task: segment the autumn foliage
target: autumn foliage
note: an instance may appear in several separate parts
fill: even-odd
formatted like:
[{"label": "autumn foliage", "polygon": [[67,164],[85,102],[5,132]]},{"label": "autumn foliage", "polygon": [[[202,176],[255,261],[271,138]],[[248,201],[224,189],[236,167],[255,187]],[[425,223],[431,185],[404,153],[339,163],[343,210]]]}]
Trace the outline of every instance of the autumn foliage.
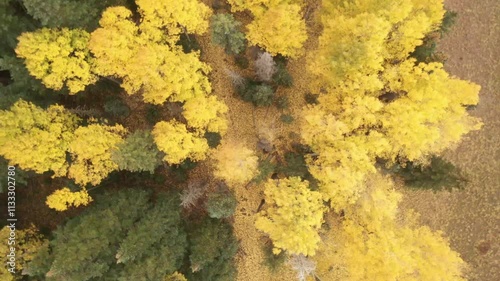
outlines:
[{"label": "autumn foliage", "polygon": [[319,245],[320,239],[318,231],[323,221],[323,214],[327,209],[324,207],[320,192],[310,191],[308,188],[309,182],[303,181],[298,177],[293,177],[288,179],[283,179],[278,181],[270,180],[265,183],[265,198],[266,202],[269,206],[265,211],[261,212],[256,220],[255,224],[258,229],[267,233],[273,242],[274,248],[273,252],[278,255],[283,249],[292,254],[314,255]]},{"label": "autumn foliage", "polygon": [[24,33],[18,38],[19,42],[16,48],[16,52],[20,58],[25,59],[27,69],[29,70],[30,74],[42,81],[46,87],[57,90],[61,90],[65,85],[69,90],[70,94],[74,94],[85,89],[85,86],[96,82],[97,78],[93,71],[93,59],[88,48],[88,43],[90,38],[90,34],[83,30],[77,29],[70,29],[64,28],[60,30],[43,28],[32,33]]},{"label": "autumn foliage", "polygon": [[[47,197],[44,204],[58,212],[83,205],[87,209],[55,232],[49,246],[31,229],[19,231],[22,252],[20,268],[38,252],[27,274],[49,280],[86,280],[102,278],[112,280],[192,280],[211,281],[234,280],[237,273],[232,260],[239,250],[230,219],[248,211],[240,208],[247,192],[254,192],[261,204],[249,216],[260,240],[272,244],[273,255],[285,255],[300,280],[414,280],[464,280],[465,263],[442,233],[418,224],[418,214],[398,210],[402,197],[383,168],[421,166],[458,144],[465,134],[481,128],[482,123],[467,110],[478,103],[480,86],[448,75],[442,62],[420,62],[410,56],[429,33],[438,31],[445,12],[442,1],[399,0],[321,1],[320,7],[304,0],[227,0],[231,7],[217,14],[201,0],[136,0],[132,6],[111,5],[126,2],[108,0],[100,4],[89,1],[81,10],[98,11],[99,25],[94,14],[80,24],[66,14],[56,19],[44,6],[82,18],[70,3],[23,1],[34,22],[4,17],[0,20],[20,23],[11,29],[19,35],[9,55],[0,54],[0,67],[10,66],[9,79],[25,85],[19,89],[38,91],[42,84],[53,91],[73,96],[58,95],[58,102],[18,99],[18,95],[9,95],[6,110],[0,111],[0,156],[22,169],[72,179],[81,189],[62,187]],[[229,112],[233,117],[250,112],[229,107],[224,101],[231,100],[232,89],[217,81],[224,70],[231,78],[238,95],[257,106],[268,106],[265,117],[271,112],[282,114],[282,122],[297,120],[296,135],[275,135],[274,129],[253,136],[261,149],[257,153],[245,138],[240,140],[241,130],[225,118]],[[93,202],[86,188],[106,184],[105,179],[117,170],[116,180],[133,180],[173,189],[183,186],[165,187],[173,178],[164,179],[180,170],[189,181],[178,199],[174,193],[155,194],[135,189],[106,194]],[[133,117],[120,124],[116,120],[74,115],[69,107],[83,100],[100,110],[100,98],[107,99],[119,96]],[[300,109],[294,97],[280,86],[293,87],[292,77],[286,70],[290,58],[295,69],[308,72],[297,85],[318,99]],[[216,68],[218,62],[227,63],[230,55],[247,62],[250,52],[254,77],[244,77],[232,70]],[[204,35],[211,29],[211,42],[226,48],[220,59],[206,59],[214,53]],[[231,190],[214,190],[214,180],[225,183]],[[147,127],[140,120],[149,113],[156,115]],[[249,116],[232,120],[250,120],[260,113],[255,108]],[[184,43],[195,44],[202,41],[202,48],[182,48]],[[141,101],[155,109],[143,114]],[[202,162],[194,172],[186,172],[194,162]],[[8,34],[9,44],[17,35]],[[14,10],[10,2],[1,6]],[[152,177],[143,179],[144,170]],[[239,20],[249,23],[243,29]],[[5,227],[0,233],[5,238]]]}]

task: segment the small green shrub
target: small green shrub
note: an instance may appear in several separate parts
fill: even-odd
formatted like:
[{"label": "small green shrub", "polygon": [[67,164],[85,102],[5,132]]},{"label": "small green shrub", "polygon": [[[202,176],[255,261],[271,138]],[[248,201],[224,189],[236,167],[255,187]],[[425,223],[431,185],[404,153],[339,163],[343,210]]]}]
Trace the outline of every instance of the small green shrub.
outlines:
[{"label": "small green shrub", "polygon": [[307,104],[313,105],[318,104],[318,99],[319,95],[310,93],[306,93],[304,97]]},{"label": "small green shrub", "polygon": [[207,211],[210,217],[218,219],[231,217],[234,213],[236,209],[237,205],[237,201],[233,193],[229,191],[219,191],[215,192],[209,193],[206,205]]},{"label": "small green shrub", "polygon": [[204,135],[204,136],[207,140],[208,144],[210,148],[216,148],[220,143],[222,138],[220,134],[215,132],[206,132]]},{"label": "small green shrub", "polygon": [[187,35],[183,33],[182,33],[177,44],[178,45],[182,46],[182,48],[184,53],[189,53],[194,51],[198,51],[202,50],[195,36],[193,35]]},{"label": "small green shrub", "polygon": [[273,102],[274,94],[275,94],[274,90],[271,86],[266,84],[250,81],[241,86],[238,88],[238,92],[244,101],[251,102],[256,106],[270,106]]},{"label": "small green shrub", "polygon": [[277,170],[280,174],[281,173],[287,177],[299,177],[305,180],[309,181],[309,188],[312,190],[317,190],[318,186],[318,182],[309,172],[304,155],[306,153],[306,149],[303,147],[297,147],[295,151],[291,151],[286,153],[283,162],[279,163]]},{"label": "small green shrub", "polygon": [[280,86],[289,87],[293,86],[293,78],[289,73],[284,63],[277,63],[276,67],[276,71],[273,75],[272,78],[273,82]]},{"label": "small green shrub", "polygon": [[259,162],[258,171],[259,169],[259,173],[254,179],[255,184],[259,184],[267,179],[273,174],[276,169],[276,165],[274,164],[269,160],[266,159]]},{"label": "small green shrub", "polygon": [[440,28],[440,32],[442,36],[450,31],[452,27],[456,22],[456,19],[458,14],[455,12],[450,10],[446,10]]},{"label": "small green shrub", "polygon": [[239,68],[243,69],[247,69],[249,66],[249,61],[244,54],[239,54],[234,57],[235,63]]},{"label": "small green shrub", "polygon": [[105,112],[109,115],[115,118],[124,118],[128,117],[130,113],[130,109],[129,108],[120,98],[114,97],[105,102],[104,107]]},{"label": "small green shrub", "polygon": [[272,272],[274,272],[278,271],[281,266],[283,266],[287,259],[287,256],[285,251],[280,252],[280,254],[276,255],[273,252],[273,247],[271,243],[263,245],[262,249],[264,253],[264,259],[263,264],[267,266]]},{"label": "small green shrub", "polygon": [[287,96],[281,96],[275,99],[275,105],[277,108],[282,110],[290,108],[289,107],[289,100]]},{"label": "small green shrub", "polygon": [[226,53],[231,54],[237,54],[245,49],[245,35],[239,29],[241,23],[234,18],[232,14],[216,14],[212,16],[210,26],[211,24],[211,35],[213,43],[224,47]]},{"label": "small green shrub", "polygon": [[146,121],[147,121],[149,125],[153,126],[158,122],[160,121],[160,110],[159,106],[150,104],[149,104],[147,105],[146,106]]},{"label": "small green shrub", "polygon": [[180,164],[171,166],[170,170],[176,180],[180,182],[184,182],[187,181],[188,177],[188,172],[196,167],[198,163],[193,161],[188,158]]},{"label": "small green shrub", "polygon": [[282,115],[281,115],[280,119],[283,123],[287,124],[291,124],[295,120],[293,116],[288,114],[284,114]]},{"label": "small green shrub", "polygon": [[398,164],[391,168],[391,171],[402,177],[408,187],[438,191],[443,189],[450,190],[454,188],[462,189],[468,181],[459,168],[458,168],[450,162],[440,157],[433,156],[429,164],[425,166],[413,163],[414,162],[408,162],[403,166]]}]

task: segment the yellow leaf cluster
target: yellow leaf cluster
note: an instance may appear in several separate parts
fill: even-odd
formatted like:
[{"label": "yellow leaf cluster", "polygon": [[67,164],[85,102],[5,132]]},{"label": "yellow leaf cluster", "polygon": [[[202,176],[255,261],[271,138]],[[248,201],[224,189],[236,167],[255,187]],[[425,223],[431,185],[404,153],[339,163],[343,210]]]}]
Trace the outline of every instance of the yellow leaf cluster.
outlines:
[{"label": "yellow leaf cluster", "polygon": [[304,43],[307,39],[306,24],[302,17],[300,5],[292,4],[284,4],[270,7],[261,14],[256,14],[254,20],[247,27],[248,31],[247,38],[250,42],[263,48],[273,55],[279,54],[293,58],[299,57],[303,52],[302,48]]},{"label": "yellow leaf cluster", "polygon": [[37,228],[32,224],[29,228],[23,229],[16,229],[15,244],[11,245],[8,244],[9,239],[11,231],[9,227],[5,226],[0,231],[0,241],[2,241],[0,248],[0,253],[2,266],[0,268],[0,281],[10,281],[15,280],[13,275],[7,269],[8,254],[10,254],[10,247],[16,247],[15,268],[16,272],[21,272],[28,262],[30,262],[34,257],[39,249],[49,242],[40,235]]},{"label": "yellow leaf cluster", "polygon": [[223,134],[227,131],[227,121],[223,116],[228,110],[227,106],[222,102],[219,101],[216,96],[201,96],[196,98],[190,99],[183,105],[183,115],[187,121],[189,127],[204,131],[213,132],[217,132]]},{"label": "yellow leaf cluster", "polygon": [[126,8],[118,6],[109,8],[104,11],[99,22],[101,27],[92,32],[89,43],[89,48],[96,58],[96,62],[95,69],[98,74],[104,76],[112,76],[123,77],[127,75],[127,70],[124,66],[137,54],[140,44],[144,40],[138,36],[139,30],[135,23],[131,20],[132,12]]},{"label": "yellow leaf cluster", "polygon": [[387,0],[347,1],[334,0],[324,2],[322,22],[325,29],[319,39],[319,48],[308,56],[308,69],[320,79],[314,84],[316,91],[320,88],[328,88],[346,92],[358,90],[375,91],[381,90],[383,86],[376,75],[385,68],[384,61],[395,62],[406,59],[417,46],[422,44],[422,40],[428,33],[437,29],[444,15],[444,10],[442,1],[399,0],[395,2]]},{"label": "yellow leaf cluster", "polygon": [[73,179],[77,184],[84,185],[88,184],[97,185],[111,172],[118,169],[118,165],[111,160],[111,153],[113,149],[117,148],[117,145],[123,141],[123,137],[127,130],[120,125],[110,126],[96,124],[92,124],[85,127],[80,127],[74,131],[74,139],[69,146],[69,152],[71,153],[72,161],[68,171],[68,176]]},{"label": "yellow leaf cluster", "polygon": [[38,173],[42,173],[48,171],[54,171],[56,176],[62,176],[66,174],[67,167],[66,158],[66,152],[70,144],[74,139],[74,132],[76,129],[79,118],[65,110],[61,105],[52,105],[45,110],[23,100],[19,100],[8,110],[4,111],[0,111],[0,154],[7,159],[13,165],[19,165],[20,168],[27,170],[32,170]]},{"label": "yellow leaf cluster", "polygon": [[96,82],[97,78],[93,71],[93,60],[87,47],[90,37],[86,31],[79,29],[75,29],[71,30],[67,28],[57,29],[42,28],[34,32],[25,32],[18,37],[19,42],[16,48],[16,52],[19,57],[25,59],[26,66],[31,75],[41,80],[45,86],[52,89],[59,90],[64,86],[68,87],[70,94],[74,94],[83,90],[88,85]]},{"label": "yellow leaf cluster", "polygon": [[164,160],[170,164],[179,164],[188,158],[194,161],[204,160],[209,149],[207,141],[198,133],[192,133],[188,131],[185,125],[177,121],[173,120],[168,122],[164,121],[158,122],[154,127],[152,134],[159,150],[165,152]]},{"label": "yellow leaf cluster", "polygon": [[421,159],[427,155],[439,153],[459,141],[461,137],[470,131],[479,129],[482,123],[476,118],[468,115],[465,106],[477,104],[480,86],[469,82],[450,77],[445,71],[441,63],[421,64],[415,66],[415,60],[411,59],[387,69],[384,74],[390,91],[397,93],[404,93],[404,95],[385,106],[381,120],[385,132],[391,143],[390,157],[394,159],[401,155],[412,161]]},{"label": "yellow leaf cluster", "polygon": [[358,95],[339,99],[332,95],[324,95],[319,98],[319,104],[308,108],[303,111],[303,118],[300,132],[304,143],[308,144],[317,155],[307,159],[310,173],[319,181],[319,188],[323,195],[325,201],[329,200],[332,208],[339,211],[356,201],[360,193],[364,188],[363,182],[366,174],[375,172],[375,157],[382,156],[389,148],[389,144],[383,134],[372,129],[379,124],[378,117],[383,106],[379,100],[370,96]]},{"label": "yellow leaf cluster", "polygon": [[211,9],[203,3],[197,0],[185,0],[181,1],[173,0],[162,1],[150,0],[136,0],[142,19],[140,26],[141,30],[146,33],[149,38],[157,42],[163,40],[171,41],[172,37],[176,39],[178,35],[184,32],[198,34],[204,34],[208,28],[208,20],[211,15]]},{"label": "yellow leaf cluster", "polygon": [[63,211],[67,210],[71,206],[77,207],[82,205],[86,206],[93,201],[92,199],[85,189],[77,192],[71,192],[69,188],[65,187],[64,188],[57,190],[47,197],[46,204],[49,208],[55,209],[57,211]]},{"label": "yellow leaf cluster", "polygon": [[258,157],[256,156],[254,151],[235,143],[226,143],[218,147],[212,157],[215,161],[215,166],[214,175],[218,178],[223,180],[231,187],[235,187],[249,182],[253,177],[257,175],[258,161]]},{"label": "yellow leaf cluster", "polygon": [[[346,280],[359,281],[372,280],[376,281],[397,280],[440,280],[463,281],[463,271],[465,264],[458,254],[449,248],[449,243],[440,232],[432,232],[429,228],[416,225],[413,218],[398,214],[397,206],[402,195],[395,191],[390,180],[380,175],[375,175],[368,178],[367,183],[367,191],[360,198],[356,204],[346,209],[345,218],[340,229],[336,229],[329,232],[319,252],[313,258],[317,263],[316,273],[321,279],[330,280]],[[331,270],[333,266],[338,270]]]},{"label": "yellow leaf cluster", "polygon": [[267,9],[271,7],[275,7],[283,4],[287,5],[288,4],[294,4],[302,6],[304,1],[302,0],[228,0],[228,2],[231,6],[231,11],[236,12],[240,12],[245,10],[249,10],[255,15],[259,15],[263,13]]},{"label": "yellow leaf cluster", "polygon": [[176,272],[166,277],[164,281],[187,281],[187,280],[183,274]]},{"label": "yellow leaf cluster", "polygon": [[209,66],[199,60],[199,52],[194,52],[186,54],[178,47],[172,49],[166,45],[154,44],[141,47],[136,55],[129,61],[127,67],[128,73],[123,79],[122,87],[130,94],[136,93],[142,90],[144,101],[153,104],[162,104],[168,100],[174,102],[183,102],[190,99],[202,98],[206,95],[211,92],[211,86],[207,76],[210,70]]},{"label": "yellow leaf cluster", "polygon": [[330,17],[325,16],[323,20],[324,30],[319,39],[319,47],[317,51],[310,54],[308,58],[308,70],[318,77],[318,88],[325,88],[347,94],[354,91],[376,91],[382,89],[383,85],[378,78],[378,72],[383,70],[385,48],[384,47],[385,40],[392,27],[387,21],[373,14],[364,13],[353,17],[349,17],[342,14],[336,14]]},{"label": "yellow leaf cluster", "polygon": [[[168,100],[173,101],[184,101],[206,95],[211,92],[211,86],[207,76],[210,70],[209,66],[199,60],[199,52],[184,53],[180,47],[171,43],[170,45],[148,37],[148,33],[136,26],[131,17],[132,12],[124,7],[110,7],[104,13],[100,22],[101,26],[91,34],[89,47],[96,58],[96,72],[104,76],[116,76],[123,80],[122,87],[131,95],[141,91],[146,102],[156,104],[161,104]],[[155,18],[159,24],[163,22],[161,18]]]},{"label": "yellow leaf cluster", "polygon": [[[318,104],[304,109],[301,130],[302,141],[313,149],[315,156],[308,159],[309,171],[319,182],[319,188],[325,199],[330,201],[332,208],[339,211],[356,201],[365,188],[363,182],[367,175],[374,172],[376,159],[386,159],[391,163],[397,160],[422,161],[431,154],[437,154],[457,143],[464,134],[480,128],[481,124],[479,120],[468,115],[465,106],[476,104],[480,87],[469,82],[449,77],[440,63],[416,64],[416,60],[407,58],[427,32],[434,30],[442,17],[443,10],[441,2],[398,0],[396,4],[391,1],[334,1],[324,3],[323,32],[319,39],[319,48],[308,56],[308,68],[318,78],[312,85],[313,90],[321,93]],[[405,29],[421,17],[430,23],[426,25],[420,25],[411,32]]]},{"label": "yellow leaf cluster", "polygon": [[316,191],[312,191],[308,188],[309,184],[307,181],[303,181],[298,177],[291,177],[291,178],[276,180],[268,180],[265,184],[265,200],[269,207],[264,211],[259,214],[255,222],[256,228],[268,234],[273,242],[274,246],[273,252],[277,254],[284,250],[291,254],[300,254],[313,256],[318,248],[320,240],[318,231],[323,221],[323,214],[327,209],[323,204],[322,195]]}]

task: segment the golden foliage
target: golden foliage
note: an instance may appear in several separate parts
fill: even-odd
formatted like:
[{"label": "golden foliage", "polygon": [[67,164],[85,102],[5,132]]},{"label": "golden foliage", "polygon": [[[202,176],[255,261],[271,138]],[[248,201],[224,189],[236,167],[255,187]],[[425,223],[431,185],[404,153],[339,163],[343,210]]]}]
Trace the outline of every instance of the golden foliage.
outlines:
[{"label": "golden foliage", "polygon": [[[426,3],[425,7],[414,1],[402,0],[398,6],[390,1],[375,1],[370,0],[353,2],[335,1],[325,3],[322,20],[324,28],[319,40],[318,49],[309,55],[308,69],[317,77],[311,88],[321,93],[318,105],[310,106],[304,110],[301,131],[303,142],[311,147],[316,156],[307,159],[311,174],[319,180],[319,187],[326,200],[330,200],[331,206],[338,211],[355,202],[365,188],[363,182],[366,176],[375,171],[375,159],[422,161],[432,154],[437,154],[457,143],[464,134],[481,127],[480,121],[468,115],[465,106],[476,104],[478,100],[479,86],[450,77],[443,69],[442,64],[436,63],[415,65],[415,60],[407,58],[427,32],[434,30],[441,19],[443,10],[442,3]],[[405,24],[414,20],[415,12],[435,24],[415,27],[415,33],[405,29]],[[395,56],[390,50],[396,50],[399,55]]]},{"label": "golden foliage", "polygon": [[179,164],[188,158],[194,161],[204,160],[209,149],[206,139],[196,133],[192,133],[187,130],[185,125],[174,120],[169,122],[163,121],[157,123],[154,127],[152,134],[159,150],[164,152],[165,154],[164,160],[170,164]]},{"label": "golden foliage", "polygon": [[235,188],[236,186],[244,184],[251,180],[257,173],[258,163],[258,157],[256,156],[254,151],[240,145],[233,143],[226,143],[218,147],[218,151],[214,151],[213,158],[216,162],[214,173],[215,176],[223,180],[231,187]]},{"label": "golden foliage", "polygon": [[2,258],[2,265],[0,269],[0,281],[10,281],[15,280],[14,275],[7,270],[7,263],[9,260],[10,248],[15,247],[15,272],[21,272],[27,263],[33,259],[36,253],[40,248],[49,242],[40,235],[37,228],[32,224],[29,228],[23,229],[15,229],[15,240],[9,240],[11,230],[7,225],[0,230],[0,241],[4,242],[0,246],[0,255]]},{"label": "golden foliage", "polygon": [[86,206],[93,201],[92,199],[85,189],[77,192],[71,192],[69,188],[65,187],[55,191],[47,197],[46,204],[49,208],[55,209],[57,211],[63,211],[67,210],[71,206],[77,207],[82,205]]},{"label": "golden foliage", "polygon": [[176,272],[166,277],[164,281],[187,281],[187,280],[183,274]]},{"label": "golden foliage", "polygon": [[144,101],[153,104],[161,104],[168,100],[175,102],[181,102],[202,97],[211,92],[211,86],[207,76],[210,70],[209,66],[199,60],[199,52],[184,53],[180,47],[171,49],[167,45],[151,44],[150,45],[141,47],[138,52],[129,62],[127,66],[128,74],[124,77],[122,87],[130,94],[136,93],[142,90]]},{"label": "golden foliage", "polygon": [[18,37],[19,42],[15,50],[19,58],[25,59],[26,66],[31,75],[41,80],[46,87],[56,90],[60,90],[64,86],[68,87],[70,94],[74,94],[83,90],[88,85],[96,82],[97,78],[93,71],[93,60],[87,47],[90,36],[86,31],[79,29],[70,30],[66,28],[58,29],[52,29],[44,28],[33,32],[25,32]]},{"label": "golden foliage", "polygon": [[84,185],[88,183],[95,185],[99,184],[111,172],[118,169],[118,165],[111,160],[111,153],[113,149],[117,148],[117,145],[123,141],[123,137],[127,130],[120,125],[111,126],[96,124],[92,124],[85,127],[80,127],[74,131],[74,138],[69,147],[69,152],[71,153],[72,161],[71,165],[68,171],[68,177],[74,179],[77,184]]},{"label": "golden foliage", "polygon": [[418,160],[430,154],[437,154],[459,141],[461,137],[470,131],[480,129],[481,123],[477,118],[469,116],[465,106],[477,104],[480,86],[469,82],[450,77],[444,70],[441,63],[420,64],[415,67],[415,59],[410,59],[400,64],[388,68],[384,73],[389,91],[397,93],[402,96],[385,106],[381,120],[386,135],[390,140],[391,145],[389,154],[392,159],[401,156],[413,161]]},{"label": "golden foliage", "polygon": [[4,111],[0,111],[0,155],[8,159],[11,165],[18,165],[23,169],[32,170],[38,173],[42,173],[48,171],[54,171],[56,176],[61,176],[65,175],[67,170],[66,155],[69,145],[74,139],[73,133],[77,127],[79,120],[77,116],[70,113],[61,106],[57,105],[52,105],[45,110],[23,100],[19,100],[8,110]]},{"label": "golden foliage", "polygon": [[273,55],[282,54],[280,55],[296,58],[303,53],[302,47],[307,38],[306,25],[300,13],[301,7],[298,5],[289,5],[285,4],[270,8],[254,19],[247,27],[248,28],[247,39],[254,44],[260,46]]},{"label": "golden foliage", "polygon": [[323,32],[319,39],[319,48],[308,56],[308,70],[317,76],[317,83],[320,87],[332,90],[338,90],[342,95],[346,95],[353,91],[376,91],[382,89],[383,85],[378,78],[378,72],[383,70],[384,55],[385,51],[384,44],[392,26],[384,19],[372,14],[365,13],[352,17],[348,17],[342,14],[335,14],[330,17],[325,16],[322,22],[324,26]]},{"label": "golden foliage", "polygon": [[123,7],[111,7],[104,12],[100,23],[102,27],[92,32],[89,46],[96,59],[96,72],[104,76],[115,76],[123,79],[122,87],[131,95],[139,92],[143,93],[144,101],[155,104],[161,104],[168,100],[184,102],[189,99],[206,95],[211,92],[211,86],[207,76],[210,70],[209,66],[199,60],[199,52],[184,53],[180,47],[173,44],[176,40],[170,45],[153,40],[131,20],[131,11]]},{"label": "golden foliage", "polygon": [[256,228],[268,234],[273,242],[274,246],[273,252],[278,255],[283,249],[292,254],[300,254],[313,256],[318,248],[320,240],[318,231],[323,221],[323,214],[328,208],[324,207],[320,192],[309,190],[307,181],[302,181],[298,176],[285,179],[277,180],[268,180],[265,185],[265,197],[266,203],[270,206],[259,214],[255,222]]},{"label": "golden foliage", "polygon": [[137,53],[140,45],[144,40],[138,36],[139,30],[135,23],[131,20],[132,12],[124,7],[119,6],[109,8],[104,11],[99,22],[101,27],[92,32],[89,43],[89,48],[96,58],[96,64],[95,69],[98,74],[104,76],[112,76],[123,77],[127,75],[127,71],[126,66],[129,60],[133,58]]},{"label": "golden foliage", "polygon": [[304,1],[302,0],[228,0],[228,3],[231,4],[231,11],[235,12],[247,10],[251,11],[255,15],[260,15],[268,9],[274,7],[281,5],[294,4],[302,6]]},{"label": "golden foliage", "polygon": [[363,182],[366,174],[375,172],[375,158],[383,156],[385,151],[389,150],[389,143],[380,132],[372,129],[378,125],[378,117],[383,106],[379,100],[373,97],[358,95],[336,100],[334,96],[324,95],[319,98],[319,104],[304,110],[302,123],[300,132],[304,143],[310,146],[317,155],[316,157],[307,159],[310,173],[319,181],[319,188],[326,202],[330,200],[331,207],[338,211],[357,200],[359,194],[364,188]]},{"label": "golden foliage", "polygon": [[162,1],[148,0],[137,0],[136,3],[139,8],[139,12],[142,17],[140,28],[152,41],[158,42],[163,40],[172,41],[172,39],[176,40],[178,35],[184,32],[198,34],[203,34],[208,28],[208,20],[211,15],[211,10],[208,6],[197,0],[185,0],[181,1],[173,0]]},{"label": "golden foliage", "polygon": [[183,116],[187,119],[188,126],[203,131],[216,132],[223,134],[227,131],[227,121],[223,116],[228,110],[227,106],[222,102],[218,100],[216,96],[200,96],[200,97],[189,99],[183,106]]},{"label": "golden foliage", "polygon": [[416,225],[413,218],[407,215],[401,220],[396,208],[402,196],[395,191],[390,180],[380,175],[370,176],[367,182],[367,192],[359,199],[357,203],[346,210],[344,221],[341,228],[330,231],[317,255],[313,257],[317,264],[317,274],[321,279],[330,280],[372,280],[376,281],[397,280],[465,280],[462,276],[465,264],[456,252],[450,249],[449,243],[440,232],[432,232],[429,228]]}]

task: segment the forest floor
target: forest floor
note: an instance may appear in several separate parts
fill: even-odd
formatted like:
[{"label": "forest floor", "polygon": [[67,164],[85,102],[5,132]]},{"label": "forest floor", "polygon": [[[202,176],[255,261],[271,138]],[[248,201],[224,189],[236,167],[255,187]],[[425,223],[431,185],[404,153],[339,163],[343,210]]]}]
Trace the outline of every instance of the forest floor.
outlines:
[{"label": "forest floor", "polygon": [[480,100],[476,109],[472,110],[471,114],[482,119],[484,124],[483,129],[468,134],[456,149],[447,151],[445,156],[468,174],[469,183],[464,190],[451,192],[413,191],[405,189],[403,208],[412,208],[421,214],[421,221],[432,228],[443,231],[450,239],[452,248],[460,253],[462,257],[470,266],[470,281],[493,281],[500,280],[500,254],[499,250],[500,216],[500,115],[500,46],[500,2],[496,0],[477,1],[473,0],[447,0],[444,5],[449,9],[458,13],[457,22],[437,47],[449,57],[445,64],[446,70],[453,75],[481,85]]}]

